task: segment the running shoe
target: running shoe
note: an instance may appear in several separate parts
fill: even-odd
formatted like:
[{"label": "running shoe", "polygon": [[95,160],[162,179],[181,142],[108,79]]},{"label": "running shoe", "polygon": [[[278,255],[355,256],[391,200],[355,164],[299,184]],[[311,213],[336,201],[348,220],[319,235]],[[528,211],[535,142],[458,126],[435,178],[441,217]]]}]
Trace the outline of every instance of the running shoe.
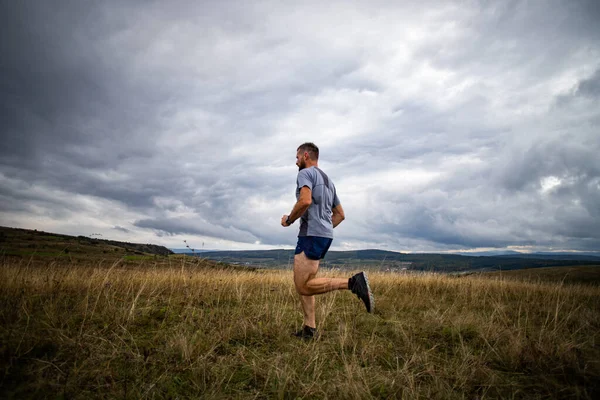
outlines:
[{"label": "running shoe", "polygon": [[363,271],[349,278],[348,285],[350,290],[360,299],[364,302],[367,312],[372,313],[374,309],[375,304],[373,295],[370,288],[369,283],[367,276]]},{"label": "running shoe", "polygon": [[292,337],[293,336],[304,339],[317,339],[319,335],[318,334],[317,329],[304,325],[302,329],[294,333],[292,333]]}]

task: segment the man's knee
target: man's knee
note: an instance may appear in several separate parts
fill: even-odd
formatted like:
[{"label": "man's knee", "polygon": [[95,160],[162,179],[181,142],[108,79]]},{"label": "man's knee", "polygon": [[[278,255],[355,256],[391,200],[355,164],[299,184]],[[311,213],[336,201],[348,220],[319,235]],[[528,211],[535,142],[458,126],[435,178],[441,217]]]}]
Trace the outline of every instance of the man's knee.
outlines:
[{"label": "man's knee", "polygon": [[312,295],[306,284],[297,283],[295,284],[296,292],[300,295],[307,296]]}]

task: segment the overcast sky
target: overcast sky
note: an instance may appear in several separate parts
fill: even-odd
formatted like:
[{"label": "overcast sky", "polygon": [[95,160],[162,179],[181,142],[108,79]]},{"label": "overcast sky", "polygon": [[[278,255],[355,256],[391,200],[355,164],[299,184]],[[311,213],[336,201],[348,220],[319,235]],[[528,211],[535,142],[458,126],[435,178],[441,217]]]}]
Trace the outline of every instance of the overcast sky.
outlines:
[{"label": "overcast sky", "polygon": [[374,248],[412,252],[504,248],[526,251],[559,250],[600,250],[600,1],[364,1],[292,2],[270,1],[0,1],[0,225],[155,244],[182,249],[185,239],[192,247],[210,249],[292,248],[299,227],[281,228],[280,219],[295,204],[296,147],[307,140],[320,146],[320,166],[334,182],[348,218],[335,230],[334,250]]}]

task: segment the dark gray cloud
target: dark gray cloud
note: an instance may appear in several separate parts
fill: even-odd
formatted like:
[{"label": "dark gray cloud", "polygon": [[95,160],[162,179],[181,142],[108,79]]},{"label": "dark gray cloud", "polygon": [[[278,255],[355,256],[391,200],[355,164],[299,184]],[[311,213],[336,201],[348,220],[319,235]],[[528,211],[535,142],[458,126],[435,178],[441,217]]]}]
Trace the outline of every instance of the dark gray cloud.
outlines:
[{"label": "dark gray cloud", "polygon": [[209,249],[293,245],[295,231],[278,227],[281,214],[289,212],[294,201],[296,145],[310,139],[321,147],[322,165],[336,183],[349,219],[338,229],[336,244],[343,248],[378,247],[408,251],[448,250],[489,247],[592,250],[600,248],[600,165],[595,154],[599,154],[600,10],[597,2],[425,2],[421,4],[361,3],[301,4],[213,2],[24,2],[0,2],[0,54],[0,217],[3,224],[82,234],[103,231],[104,235],[180,247],[182,238],[206,242]]},{"label": "dark gray cloud", "polygon": [[258,239],[249,232],[239,230],[230,225],[228,226],[213,226],[203,220],[190,221],[189,219],[173,218],[167,219],[157,219],[151,220],[149,219],[137,221],[133,224],[137,227],[153,229],[165,234],[184,234],[198,235],[247,243],[253,243]]},{"label": "dark gray cloud", "polygon": [[589,79],[585,79],[578,83],[575,95],[579,95],[589,97],[596,98],[600,96],[600,69],[598,69]]},{"label": "dark gray cloud", "polygon": [[114,226],[113,229],[124,233],[128,233],[132,232],[130,230],[120,226]]}]

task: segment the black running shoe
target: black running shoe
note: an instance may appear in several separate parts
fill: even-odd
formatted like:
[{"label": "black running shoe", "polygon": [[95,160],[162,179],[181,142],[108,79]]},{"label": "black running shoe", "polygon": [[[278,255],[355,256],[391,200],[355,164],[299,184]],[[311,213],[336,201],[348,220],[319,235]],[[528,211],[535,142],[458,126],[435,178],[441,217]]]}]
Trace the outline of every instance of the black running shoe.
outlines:
[{"label": "black running shoe", "polygon": [[319,335],[316,329],[308,326],[304,325],[302,329],[297,332],[291,334],[293,336],[304,339],[317,339]]},{"label": "black running shoe", "polygon": [[349,278],[348,284],[349,288],[357,297],[363,301],[366,307],[368,313],[373,313],[375,304],[373,295],[369,286],[368,278],[364,272],[361,272]]}]

